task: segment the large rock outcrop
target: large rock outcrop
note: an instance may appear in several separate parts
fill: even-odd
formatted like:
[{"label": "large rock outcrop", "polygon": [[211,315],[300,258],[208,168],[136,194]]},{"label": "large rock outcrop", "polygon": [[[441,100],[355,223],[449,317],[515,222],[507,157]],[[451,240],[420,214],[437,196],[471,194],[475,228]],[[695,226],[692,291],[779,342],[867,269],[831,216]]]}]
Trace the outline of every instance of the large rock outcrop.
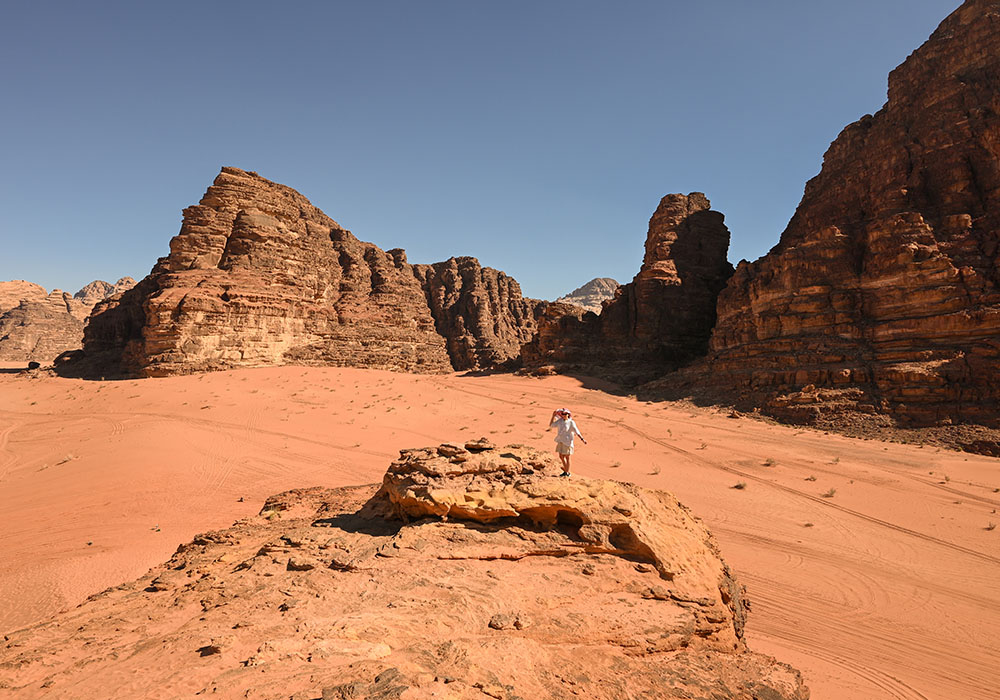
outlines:
[{"label": "large rock outcrop", "polygon": [[12,280],[8,281],[0,281],[0,314],[20,305],[21,301],[43,301],[48,295],[46,289],[40,285],[23,280]]},{"label": "large rock outcrop", "polygon": [[906,426],[967,421],[998,425],[1000,396],[1000,1],[969,0],[946,19],[923,46],[890,74],[887,105],[846,128],[827,150],[821,173],[806,185],[803,199],[776,247],[755,263],[741,263],[718,303],[718,324],[711,340],[711,355],[700,369],[687,375],[689,386],[721,388],[784,418],[820,422],[845,411],[887,414]]},{"label": "large rock outcrop", "polygon": [[82,347],[84,324],[96,303],[131,288],[136,282],[126,276],[113,285],[100,280],[92,282],[73,295],[57,289],[49,293],[39,285],[19,280],[0,283],[0,360],[12,362],[36,362],[47,364],[64,352],[76,350]]},{"label": "large rock outcrop", "polygon": [[[421,285],[429,276],[414,270],[401,249],[385,252],[373,244],[360,241],[291,188],[267,180],[257,174],[227,167],[220,173],[199,204],[186,209],[180,233],[170,242],[170,251],[136,287],[115,302],[98,307],[85,331],[86,360],[130,374],[151,376],[245,366],[291,363],[365,367],[432,373],[476,366],[503,334],[495,331],[491,337],[475,335],[490,324],[479,325],[468,317],[461,333],[475,336],[474,342],[456,338],[455,348],[475,347],[477,353],[466,351],[449,358],[447,338],[438,331],[459,328],[453,317],[435,319],[427,298],[437,298]],[[516,326],[523,320],[506,315],[518,305],[511,301],[494,312],[494,326]],[[521,295],[515,283],[502,288],[509,295]],[[492,354],[506,357],[503,346]],[[458,295],[477,296],[468,289]],[[466,267],[479,267],[473,259]]]},{"label": "large rock outcrop", "polygon": [[494,368],[519,361],[521,346],[532,338],[536,329],[535,316],[545,303],[523,297],[518,282],[501,271],[482,266],[473,257],[460,257],[429,265],[414,265],[413,269],[424,290],[438,332],[447,339],[447,348],[454,368],[458,370]]},{"label": "large rock outcrop", "polygon": [[562,479],[552,457],[518,445],[499,449],[480,443],[403,451],[378,487],[296,490],[269,499],[259,517],[240,521],[230,529],[206,533],[181,546],[169,562],[136,581],[105,592],[46,623],[6,635],[0,645],[1,686],[8,697],[182,697],[327,699],[448,698],[475,700],[669,698],[730,698],[734,700],[807,700],[809,693],[795,669],[748,650],[741,634],[747,603],[704,526],[670,495],[613,482]]},{"label": "large rock outcrop", "polygon": [[603,308],[603,302],[612,299],[620,285],[617,281],[611,278],[596,278],[567,294],[557,299],[557,303],[574,304],[596,314],[600,314]]},{"label": "large rock outcrop", "polygon": [[612,300],[605,303],[601,316],[582,313],[578,307],[559,305],[544,310],[538,335],[523,351],[525,363],[532,366],[553,365],[565,371],[575,370],[599,374],[630,383],[650,380],[705,354],[715,319],[716,299],[734,270],[727,259],[730,235],[721,213],[711,210],[709,200],[701,192],[688,195],[674,194],[664,196],[650,220],[642,267],[631,283],[621,286]]}]

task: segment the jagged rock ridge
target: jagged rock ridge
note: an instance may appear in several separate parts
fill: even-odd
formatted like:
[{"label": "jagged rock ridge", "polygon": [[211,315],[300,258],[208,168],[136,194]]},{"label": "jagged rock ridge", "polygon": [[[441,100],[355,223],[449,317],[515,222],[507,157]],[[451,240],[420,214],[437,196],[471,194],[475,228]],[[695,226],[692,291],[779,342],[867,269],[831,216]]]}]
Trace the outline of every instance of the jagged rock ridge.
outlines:
[{"label": "jagged rock ridge", "polygon": [[574,304],[596,314],[601,314],[604,301],[612,299],[620,285],[617,281],[611,278],[595,278],[568,294],[557,299],[557,303]]},{"label": "jagged rock ridge", "polygon": [[501,271],[481,266],[474,257],[458,257],[430,265],[414,264],[413,269],[425,292],[427,302],[439,333],[446,338],[448,352],[454,368],[458,370],[501,367],[519,361],[521,346],[532,338],[536,330],[536,317],[545,303],[523,297],[518,282]]},{"label": "jagged rock ridge", "polygon": [[1000,392],[1000,1],[969,0],[947,18],[924,45],[890,74],[887,105],[846,128],[827,150],[821,173],[806,185],[803,199],[776,247],[756,263],[741,263],[718,303],[718,323],[711,340],[711,356],[699,367],[666,383],[722,389],[779,416],[800,421],[828,421],[845,412],[886,413],[904,425],[931,425],[963,420],[997,426]]},{"label": "jagged rock ridge", "polygon": [[605,303],[600,317],[583,311],[577,306],[556,303],[542,310],[537,337],[522,349],[525,364],[535,366],[553,365],[565,371],[577,370],[611,377],[629,383],[650,380],[705,354],[715,318],[716,298],[733,272],[727,257],[730,235],[721,213],[711,210],[709,200],[701,193],[666,195],[650,219],[642,267],[631,283],[619,287],[613,299]]},{"label": "jagged rock ridge", "polygon": [[481,442],[404,451],[390,467],[381,487],[300,490],[270,498],[257,518],[242,520],[229,529],[198,535],[168,562],[140,579],[105,592],[46,623],[7,635],[0,647],[0,666],[9,671],[1,682],[12,699],[38,697],[42,688],[82,697],[123,698],[209,695],[222,698],[453,698],[474,700],[726,697],[736,700],[806,700],[809,694],[796,670],[747,649],[741,634],[747,603],[704,526],[670,495],[615,482],[562,480],[553,457],[522,446],[497,447]]},{"label": "jagged rock ridge", "polygon": [[[508,332],[530,333],[535,319],[522,311],[530,302],[520,300],[520,288],[511,280],[469,259],[440,265],[461,268],[462,274],[442,283],[440,275],[413,268],[400,248],[388,252],[358,239],[291,188],[268,181],[258,174],[228,167],[221,172],[198,205],[185,209],[181,232],[171,240],[170,251],[137,286],[118,301],[98,307],[87,328],[84,342],[89,361],[105,364],[129,374],[158,375],[235,367],[290,363],[367,367],[429,373],[479,367],[479,362],[510,358]],[[439,299],[438,282],[462,301],[457,308],[449,298],[434,308],[427,301]]]}]

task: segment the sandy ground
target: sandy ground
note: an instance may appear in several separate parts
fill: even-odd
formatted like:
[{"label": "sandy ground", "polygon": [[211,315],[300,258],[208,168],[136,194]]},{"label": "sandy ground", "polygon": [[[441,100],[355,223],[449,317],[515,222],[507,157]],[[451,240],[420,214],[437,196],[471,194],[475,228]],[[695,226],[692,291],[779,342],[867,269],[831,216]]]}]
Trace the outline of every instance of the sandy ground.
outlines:
[{"label": "sandy ground", "polygon": [[804,672],[816,698],[909,698],[970,700],[1000,697],[996,668],[1000,652],[1000,526],[1000,513],[1000,460],[912,446],[858,440],[773,425],[674,403],[652,404],[609,394],[570,378],[417,376],[365,370],[285,367],[137,381],[89,382],[0,372],[0,633],[38,622],[104,588],[140,575],[198,532],[222,527],[259,510],[265,496],[294,487],[351,485],[377,481],[399,449],[484,436],[499,442],[550,447],[552,436],[544,430],[553,407],[571,407],[590,445],[579,448],[573,465],[580,478],[613,478],[671,491],[707,522],[754,603],[747,634],[752,647],[795,665]]}]

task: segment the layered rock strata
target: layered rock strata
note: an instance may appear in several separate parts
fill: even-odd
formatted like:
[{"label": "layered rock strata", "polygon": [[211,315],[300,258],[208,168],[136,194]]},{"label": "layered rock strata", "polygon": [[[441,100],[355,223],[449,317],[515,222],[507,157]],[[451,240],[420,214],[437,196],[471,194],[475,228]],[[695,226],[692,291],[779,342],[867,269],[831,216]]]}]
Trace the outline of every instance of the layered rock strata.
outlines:
[{"label": "layered rock strata", "polygon": [[0,360],[9,362],[28,361],[48,363],[64,351],[80,348],[83,334],[84,323],[80,316],[82,305],[67,293],[56,290],[39,300],[22,300],[19,305],[0,314]]},{"label": "layered rock strata", "polygon": [[[87,361],[110,366],[124,373],[149,376],[247,366],[290,363],[366,367],[433,373],[476,366],[482,357],[509,357],[503,336],[509,327],[533,320],[526,316],[512,317],[521,290],[496,272],[497,307],[486,290],[490,273],[480,269],[475,284],[467,275],[456,281],[459,310],[437,289],[437,275],[413,269],[402,250],[386,251],[356,238],[294,190],[236,168],[224,168],[198,205],[186,209],[180,233],[171,240],[170,252],[135,289],[96,310],[85,332]],[[480,267],[473,259],[455,265],[464,270]],[[432,309],[427,299],[441,299],[441,305]],[[435,320],[434,309],[445,312]],[[446,338],[439,330],[456,334]]]},{"label": "layered rock strata", "polygon": [[119,280],[115,285],[99,280],[90,283],[73,296],[57,289],[48,294],[42,286],[22,281],[0,282],[0,360],[49,363],[62,353],[82,348],[84,323],[97,302],[125,291],[136,283],[127,277]]},{"label": "layered rock strata", "polygon": [[453,367],[458,370],[495,368],[519,362],[521,345],[531,340],[536,330],[535,317],[544,303],[523,297],[518,282],[501,271],[482,266],[473,257],[460,257],[429,265],[414,265],[413,270],[423,289],[438,332],[445,338]]},{"label": "layered rock strata", "polygon": [[674,194],[664,196],[650,220],[642,267],[631,283],[619,287],[613,299],[605,303],[600,316],[583,313],[569,304],[543,310],[537,337],[523,349],[525,363],[532,366],[554,365],[564,371],[576,370],[604,375],[630,383],[652,379],[705,354],[715,319],[716,299],[733,272],[727,257],[730,235],[721,213],[711,210],[709,201],[702,193]]},{"label": "layered rock strata", "polygon": [[741,263],[718,303],[718,321],[707,362],[686,378],[691,388],[719,387],[786,419],[817,421],[846,410],[885,413],[904,425],[931,425],[963,420],[997,426],[1000,392],[1000,1],[969,0],[947,18],[922,47],[890,74],[887,105],[846,128],[827,150],[821,173],[806,185],[804,197],[775,249],[754,263]]},{"label": "layered rock strata", "polygon": [[805,700],[809,694],[796,670],[747,649],[741,633],[747,603],[704,526],[670,495],[613,482],[562,480],[552,457],[516,445],[497,449],[484,442],[403,451],[380,486],[292,491],[269,499],[259,517],[237,522],[232,528],[198,535],[168,562],[136,581],[105,592],[46,623],[8,634],[0,645],[0,666],[7,671],[1,681],[9,698],[33,698],[45,694],[108,698],[213,696],[223,698],[451,698],[475,700],[533,698],[731,698],[735,700]]},{"label": "layered rock strata", "polygon": [[555,302],[576,305],[596,314],[601,314],[604,302],[613,298],[619,286],[618,282],[611,278],[596,278],[564,296],[559,298]]}]

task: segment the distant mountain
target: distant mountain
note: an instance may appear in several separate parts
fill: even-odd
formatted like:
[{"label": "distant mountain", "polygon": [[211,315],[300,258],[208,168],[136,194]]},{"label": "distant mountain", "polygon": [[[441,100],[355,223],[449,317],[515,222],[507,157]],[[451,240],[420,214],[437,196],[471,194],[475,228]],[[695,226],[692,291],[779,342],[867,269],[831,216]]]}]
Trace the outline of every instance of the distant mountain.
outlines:
[{"label": "distant mountain", "polygon": [[575,304],[600,315],[602,308],[602,302],[613,297],[619,286],[618,282],[611,278],[595,278],[572,292],[556,300],[558,302]]},{"label": "distant mountain", "polygon": [[43,286],[22,280],[0,281],[0,361],[12,362],[31,361],[47,363],[63,352],[82,347],[83,328],[86,320],[95,304],[131,288],[136,283],[131,277],[123,277],[113,284],[100,280],[92,282],[73,295],[56,288],[49,294]]}]

